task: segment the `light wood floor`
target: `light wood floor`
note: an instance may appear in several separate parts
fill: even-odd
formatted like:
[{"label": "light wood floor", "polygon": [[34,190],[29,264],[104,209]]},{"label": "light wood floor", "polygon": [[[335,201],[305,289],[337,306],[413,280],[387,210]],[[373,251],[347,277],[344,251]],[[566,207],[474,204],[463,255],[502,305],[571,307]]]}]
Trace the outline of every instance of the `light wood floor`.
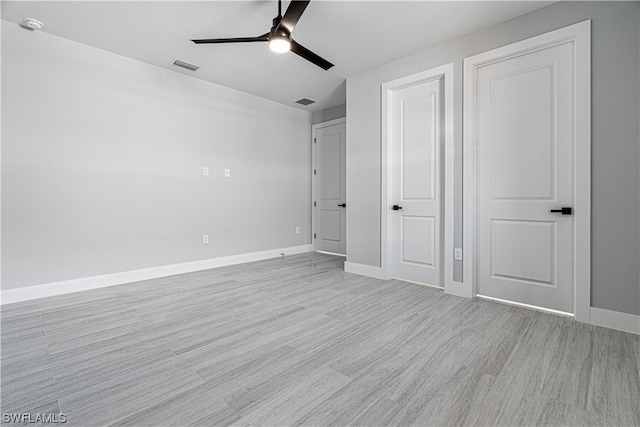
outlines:
[{"label": "light wood floor", "polygon": [[65,413],[68,426],[134,425],[173,426],[202,425],[368,425],[372,426],[429,425],[640,425],[639,337],[575,322],[570,319],[486,301],[463,299],[427,287],[395,281],[380,281],[342,272],[342,258],[312,253],[2,306],[1,413]]}]

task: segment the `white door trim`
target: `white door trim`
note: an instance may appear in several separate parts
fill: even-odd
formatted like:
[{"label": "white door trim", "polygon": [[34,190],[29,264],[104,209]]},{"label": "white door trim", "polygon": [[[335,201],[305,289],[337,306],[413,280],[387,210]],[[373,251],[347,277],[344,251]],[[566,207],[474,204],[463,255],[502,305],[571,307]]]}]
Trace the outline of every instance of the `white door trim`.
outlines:
[{"label": "white door trim", "polygon": [[444,112],[445,116],[444,135],[444,163],[443,168],[444,185],[442,195],[444,210],[441,224],[444,228],[444,237],[441,243],[442,266],[445,292],[453,293],[460,284],[453,281],[453,220],[454,216],[453,205],[454,177],[453,173],[454,159],[454,134],[453,119],[454,115],[453,76],[454,67],[451,63],[385,83],[381,85],[382,108],[381,179],[381,276],[387,280],[391,278],[390,257],[391,228],[389,218],[392,185],[391,169],[388,163],[391,156],[391,137],[390,132],[391,112],[388,103],[393,92],[428,81],[439,79],[443,79],[444,87]]},{"label": "white door trim", "polygon": [[574,249],[575,258],[574,269],[574,313],[576,320],[590,323],[590,267],[591,255],[590,248],[591,242],[590,227],[591,163],[590,154],[591,150],[590,109],[591,100],[590,20],[589,20],[464,59],[464,105],[463,109],[464,123],[463,164],[463,245],[465,256],[463,267],[463,282],[465,290],[472,296],[476,295],[477,242],[476,235],[476,184],[477,180],[476,125],[476,86],[478,69],[486,65],[559,44],[573,43],[574,47],[575,110],[574,121],[575,134],[574,149]]},{"label": "white door trim", "polygon": [[313,173],[316,168],[316,158],[315,141],[317,132],[321,129],[340,124],[346,124],[346,117],[342,118],[334,119],[329,121],[318,123],[312,125],[311,150],[312,155],[311,164],[311,180],[312,184],[311,195],[311,211],[312,215],[311,228],[311,244],[313,248],[313,251],[316,251],[316,239],[313,237],[316,229],[316,216],[314,202],[316,199],[316,175]]}]

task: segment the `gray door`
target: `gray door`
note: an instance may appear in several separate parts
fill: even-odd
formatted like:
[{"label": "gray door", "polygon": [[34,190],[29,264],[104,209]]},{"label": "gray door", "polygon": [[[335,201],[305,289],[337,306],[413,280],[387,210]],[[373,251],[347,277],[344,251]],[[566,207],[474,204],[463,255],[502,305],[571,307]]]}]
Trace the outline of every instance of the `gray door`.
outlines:
[{"label": "gray door", "polygon": [[346,124],[342,122],[322,127],[315,127],[314,134],[315,166],[314,170],[315,196],[314,204],[315,222],[314,236],[316,250],[345,255],[346,251],[346,162]]}]

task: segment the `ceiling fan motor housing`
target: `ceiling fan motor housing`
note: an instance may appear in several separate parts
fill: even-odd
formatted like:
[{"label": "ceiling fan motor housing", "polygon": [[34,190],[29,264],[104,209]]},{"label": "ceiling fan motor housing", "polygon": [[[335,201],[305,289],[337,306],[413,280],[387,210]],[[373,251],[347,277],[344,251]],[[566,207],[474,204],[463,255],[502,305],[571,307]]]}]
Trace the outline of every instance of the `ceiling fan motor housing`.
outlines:
[{"label": "ceiling fan motor housing", "polygon": [[272,21],[272,29],[267,33],[257,37],[226,38],[208,39],[195,39],[191,41],[197,44],[223,43],[269,42],[269,47],[274,51],[280,53],[290,51],[310,62],[326,70],[327,70],[335,65],[309,50],[292,39],[291,34],[295,26],[305,10],[310,0],[300,0],[292,1],[283,16],[281,13],[281,0],[278,0],[278,14]]}]

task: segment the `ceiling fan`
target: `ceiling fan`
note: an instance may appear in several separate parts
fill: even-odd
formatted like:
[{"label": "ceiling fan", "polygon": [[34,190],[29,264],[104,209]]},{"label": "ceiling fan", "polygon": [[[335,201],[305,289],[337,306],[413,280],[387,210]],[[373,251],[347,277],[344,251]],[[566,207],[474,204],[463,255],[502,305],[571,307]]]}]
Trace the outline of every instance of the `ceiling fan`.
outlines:
[{"label": "ceiling fan", "polygon": [[257,37],[233,38],[201,39],[191,40],[197,44],[232,43],[263,42],[268,42],[271,49],[277,52],[285,52],[290,51],[326,70],[327,70],[335,65],[307,49],[292,39],[291,34],[294,28],[310,1],[311,0],[301,1],[292,0],[284,15],[281,14],[281,0],[278,0],[278,15],[272,20],[272,27],[269,32]]}]

